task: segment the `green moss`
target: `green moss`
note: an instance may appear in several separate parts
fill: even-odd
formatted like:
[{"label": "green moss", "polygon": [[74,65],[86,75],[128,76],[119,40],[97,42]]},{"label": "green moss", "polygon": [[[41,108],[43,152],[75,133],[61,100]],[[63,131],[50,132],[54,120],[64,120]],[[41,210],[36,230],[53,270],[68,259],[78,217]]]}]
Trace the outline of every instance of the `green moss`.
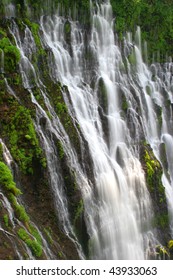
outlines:
[{"label": "green moss", "polygon": [[5,189],[5,190],[7,193],[9,199],[14,210],[16,215],[20,221],[25,222],[25,223],[29,221],[29,217],[26,212],[24,206],[20,205],[17,201],[16,196],[22,194],[22,192],[16,186],[15,182],[13,181],[13,177],[11,172],[9,168],[2,162],[0,162],[0,186]]},{"label": "green moss", "polygon": [[170,240],[168,243],[168,247],[169,249],[173,249],[173,240]]},{"label": "green moss", "polygon": [[30,219],[25,210],[24,206],[20,205],[17,201],[16,197],[15,197],[11,192],[8,196],[12,206],[15,212],[15,213],[19,220],[25,223],[29,222]]},{"label": "green moss", "polygon": [[29,224],[29,228],[31,233],[35,238],[40,245],[42,245],[42,240],[40,235],[38,231],[33,225]]},{"label": "green moss", "polygon": [[[152,152],[150,150],[150,154],[146,149],[145,151],[145,155],[144,157],[147,169],[146,175],[147,184],[150,189],[150,191],[153,191],[154,189],[154,185],[153,183],[154,177],[156,173],[157,170],[161,171],[161,168],[160,164],[155,158]],[[158,175],[159,183],[160,184],[162,185],[161,180],[161,176],[160,171]]]},{"label": "green moss", "polygon": [[156,248],[157,256],[158,254],[158,259],[165,260],[165,259],[169,259],[170,258],[170,254],[169,253],[168,248],[164,247],[166,246],[161,246],[159,244]]},{"label": "green moss", "polygon": [[163,213],[161,214],[157,214],[153,219],[152,223],[153,227],[157,227],[163,230],[167,227],[169,226],[169,220],[168,213]]},{"label": "green moss", "polygon": [[58,115],[65,113],[67,113],[68,112],[67,107],[65,103],[58,102],[54,105],[56,105],[56,111]]},{"label": "green moss", "polygon": [[9,224],[9,219],[7,214],[6,213],[3,217],[4,223],[7,228],[8,228]]},{"label": "green moss", "polygon": [[39,54],[44,55],[45,53],[45,51],[42,46],[40,39],[39,31],[40,27],[39,24],[35,23],[36,22],[32,22],[27,18],[25,18],[24,21],[26,24],[30,29],[32,34],[37,48],[37,53],[38,51],[37,55],[41,55]]},{"label": "green moss", "polygon": [[3,37],[7,37],[7,34],[5,30],[0,27],[0,39],[5,38]]},{"label": "green moss", "polygon": [[173,240],[169,240],[168,245],[168,247],[170,255],[170,259],[173,260]]},{"label": "green moss", "polygon": [[0,182],[1,188],[2,186],[5,190],[10,192],[14,194],[15,196],[21,194],[21,193],[20,189],[17,188],[15,182],[13,180],[13,176],[10,169],[9,169],[7,165],[6,165],[2,162],[0,162]]},{"label": "green moss", "polygon": [[103,79],[101,78],[100,77],[98,88],[98,94],[99,102],[105,113],[107,112],[108,104],[107,90]]},{"label": "green moss", "polygon": [[22,106],[13,102],[9,106],[13,108],[13,110],[7,118],[6,121],[8,120],[8,123],[5,125],[4,130],[6,134],[9,138],[10,148],[11,153],[14,159],[18,164],[21,170],[25,174],[33,174],[33,162],[38,161],[44,167],[46,166],[46,162],[43,158],[42,151],[39,145],[39,142],[35,132],[35,130],[31,116],[29,110]]},{"label": "green moss", "polygon": [[44,228],[44,231],[46,235],[47,239],[49,243],[49,244],[53,244],[52,231],[50,227],[48,228]]},{"label": "green moss", "polygon": [[162,121],[163,123],[162,118],[162,108],[160,106],[155,106],[157,107],[157,111],[158,123],[161,130],[162,127]]},{"label": "green moss", "polygon": [[122,106],[121,106],[124,113],[127,113],[128,108],[128,106],[129,108],[128,103],[125,96],[123,94],[122,99]]},{"label": "green moss", "polygon": [[21,85],[22,84],[22,80],[20,75],[16,73],[15,74],[14,72],[13,77],[12,83],[17,86]]},{"label": "green moss", "polygon": [[64,155],[64,150],[62,145],[59,139],[57,142],[57,145],[59,157],[61,160],[63,159],[65,154]]},{"label": "green moss", "polygon": [[27,233],[25,229],[21,228],[18,231],[18,235],[27,245],[31,250],[33,254],[37,257],[41,257],[42,253],[42,247],[38,241],[36,240],[38,239],[32,239],[32,237]]},{"label": "green moss", "polygon": [[[173,9],[171,0],[157,1],[147,1],[149,0],[138,1],[134,0],[129,2],[128,0],[118,1],[120,0],[111,0],[114,15],[116,19],[115,24],[115,29],[118,34],[120,39],[122,40],[126,31],[130,31],[134,34],[137,25],[141,27],[142,33],[142,39],[147,41],[148,45],[149,59],[151,62],[153,54],[158,52],[162,55],[159,56],[162,61],[164,59],[167,52],[171,57],[173,52],[173,34],[172,17]],[[158,60],[160,58],[154,57]]]},{"label": "green moss", "polygon": [[20,53],[17,47],[11,44],[10,40],[7,38],[5,37],[0,40],[0,51],[1,49],[4,53],[4,67],[6,72],[10,72],[10,73],[15,71],[17,65],[20,59]]},{"label": "green moss", "polygon": [[63,258],[63,254],[60,250],[58,253],[58,256],[61,260]]},{"label": "green moss", "polygon": [[168,212],[167,201],[165,192],[165,188],[162,183],[162,168],[160,164],[156,158],[155,157],[152,150],[151,149],[147,144],[145,144],[144,155],[144,161],[143,165],[146,177],[146,181],[147,185],[153,204],[153,209],[155,214],[152,220],[152,226],[160,231],[163,231],[163,235],[168,230],[169,226],[169,217]]}]

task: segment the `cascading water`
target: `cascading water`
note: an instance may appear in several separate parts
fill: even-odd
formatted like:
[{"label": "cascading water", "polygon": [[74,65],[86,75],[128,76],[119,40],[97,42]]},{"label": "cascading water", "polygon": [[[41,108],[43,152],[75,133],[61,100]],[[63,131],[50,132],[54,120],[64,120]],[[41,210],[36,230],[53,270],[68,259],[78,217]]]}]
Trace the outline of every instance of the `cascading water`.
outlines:
[{"label": "cascading water", "polygon": [[[45,88],[43,84],[37,75],[33,66],[30,60],[32,52],[36,51],[35,50],[35,43],[30,30],[26,26],[24,41],[21,41],[20,36],[17,25],[14,22],[12,33],[15,39],[21,54],[20,69],[24,87],[27,88],[31,96],[31,100],[36,107],[36,116],[35,128],[37,132],[40,137],[41,142],[45,151],[50,179],[51,186],[53,191],[54,195],[55,206],[57,211],[60,222],[62,223],[63,229],[70,239],[72,239],[78,247],[80,257],[83,258],[83,254],[77,241],[73,230],[70,221],[67,201],[64,190],[64,181],[61,175],[58,156],[57,157],[56,150],[55,145],[51,138],[55,137],[61,141],[68,158],[71,169],[77,168],[78,166],[77,161],[73,153],[73,149],[70,143],[69,138],[64,129],[59,119],[54,110],[50,104],[49,100],[46,95]],[[51,120],[47,114],[44,110],[39,104],[35,98],[32,91],[33,84],[31,83],[35,83],[43,96],[47,109],[51,117]],[[46,126],[44,129],[41,124],[41,119],[46,119]],[[78,172],[79,174],[80,168],[78,168]],[[30,43],[28,46],[28,40]]]},{"label": "cascading water", "polygon": [[[168,204],[171,230],[173,231],[173,178],[172,165],[173,159],[171,151],[173,147],[172,110],[164,105],[169,101],[172,105],[172,63],[167,63],[164,70],[158,65],[152,65],[150,70],[143,62],[139,27],[136,32],[134,43],[129,33],[124,40],[123,51],[116,42],[113,30],[114,23],[110,1],[99,4],[91,2],[91,29],[87,35],[78,22],[55,14],[51,16],[42,16],[40,20],[40,36],[42,48],[46,50],[48,54],[49,73],[53,83],[60,83],[65,87],[61,89],[67,110],[79,139],[81,153],[79,157],[71,135],[67,133],[66,127],[54,110],[45,84],[39,71],[33,63],[33,56],[37,51],[37,46],[29,26],[23,23],[22,33],[13,18],[10,30],[20,51],[19,71],[22,78],[23,86],[30,95],[31,104],[35,107],[36,116],[33,123],[46,157],[49,180],[53,194],[54,203],[61,228],[64,232],[75,245],[80,258],[85,258],[83,251],[73,226],[65,183],[62,172],[62,167],[55,142],[59,141],[63,149],[68,167],[75,179],[84,203],[84,217],[88,235],[89,259],[144,259],[156,257],[156,246],[160,244],[159,235],[153,225],[154,213],[150,195],[147,188],[145,174],[141,162],[140,148],[141,142],[145,140],[150,146],[163,169],[162,182],[165,188]],[[9,202],[4,195],[0,193],[0,197],[14,227],[14,214]],[[56,258],[50,249],[40,230],[34,225],[41,237],[46,258]],[[1,141],[3,147],[4,159],[10,169],[13,160],[5,144]],[[15,97],[16,101],[20,103],[20,98],[8,83],[8,79],[4,78],[5,84],[9,94]],[[15,7],[8,1],[6,12],[7,17],[15,17]],[[4,52],[0,48],[0,71],[4,76]],[[33,93],[36,87],[45,104],[40,104]],[[165,145],[166,164],[161,151],[161,145]],[[87,166],[86,154],[92,167]],[[159,121],[157,110],[162,110]],[[32,259],[34,255],[28,250],[28,255]],[[18,258],[23,258],[17,248]],[[4,231],[0,224],[0,231]]]},{"label": "cascading water", "polygon": [[[54,55],[55,63],[55,70],[53,74],[56,79],[67,85],[78,123],[84,136],[88,143],[91,157],[93,162],[93,169],[95,181],[95,186],[90,185],[90,197],[85,198],[85,191],[84,197],[88,228],[89,228],[91,251],[91,257],[95,259],[141,259],[145,258],[144,249],[146,245],[147,236],[152,235],[150,231],[150,222],[152,215],[152,208],[148,192],[145,183],[144,175],[139,161],[130,147],[131,139],[125,122],[121,117],[121,111],[119,106],[117,82],[124,86],[123,78],[120,73],[119,66],[122,62],[120,51],[115,45],[114,37],[112,26],[111,7],[109,2],[97,7],[97,13],[92,13],[92,18],[93,24],[89,43],[90,50],[97,63],[95,67],[95,84],[92,89],[85,78],[85,63],[81,64],[83,60],[85,51],[84,40],[84,36],[82,32],[75,22],[71,22],[71,40],[72,56],[69,52],[68,49],[64,48],[65,42],[63,30],[64,20],[58,16],[42,18],[41,25],[44,35],[45,44],[51,48]],[[101,80],[105,88],[107,101],[108,105],[106,118],[108,123],[107,130],[108,138],[108,143],[106,143],[99,113],[99,81]],[[92,207],[88,207],[87,202],[92,203]],[[147,230],[143,231],[144,223]],[[93,197],[93,192],[96,192],[96,197]]]},{"label": "cascading water", "polygon": [[[140,29],[139,26],[136,33],[137,43],[138,47],[135,46],[135,52],[137,72],[137,80],[142,90],[143,96],[140,97],[140,105],[142,113],[142,121],[146,138],[148,142],[152,148],[154,153],[156,157],[160,162],[163,166],[163,171],[162,182],[165,188],[166,195],[167,199],[170,219],[170,226],[172,232],[173,222],[173,212],[172,201],[173,197],[172,176],[172,155],[171,151],[173,146],[172,137],[172,109],[170,109],[170,106],[165,106],[170,102],[172,105],[172,83],[173,83],[171,74],[172,64],[171,62],[166,64],[163,69],[158,65],[151,65],[151,69],[150,71],[144,63],[143,64],[141,49]],[[168,173],[164,167],[164,160],[161,154],[160,150],[163,142],[165,146],[166,155],[168,167]],[[155,107],[157,106],[162,110],[160,120],[157,116]]]}]

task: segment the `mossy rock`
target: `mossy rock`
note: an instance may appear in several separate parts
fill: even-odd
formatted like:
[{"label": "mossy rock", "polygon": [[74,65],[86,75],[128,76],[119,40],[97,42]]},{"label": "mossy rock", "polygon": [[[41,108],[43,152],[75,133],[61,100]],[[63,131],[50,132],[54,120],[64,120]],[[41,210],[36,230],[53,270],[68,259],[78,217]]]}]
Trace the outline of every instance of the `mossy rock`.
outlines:
[{"label": "mossy rock", "polygon": [[42,253],[42,247],[40,243],[39,243],[37,239],[32,238],[30,234],[27,233],[25,229],[21,228],[18,231],[18,235],[26,244],[31,250],[34,256],[38,257],[37,258],[41,257]]},{"label": "mossy rock", "polygon": [[12,45],[9,39],[10,38],[5,37],[0,40],[0,50],[3,51],[4,55],[4,71],[8,73],[11,73],[15,71],[16,69],[17,64],[19,63],[20,57],[20,52],[16,46]]},{"label": "mossy rock", "polygon": [[[2,105],[2,132],[9,143],[9,149],[12,155],[14,160],[18,163],[21,171],[25,174],[33,174],[34,170],[36,166],[45,168],[46,164],[44,158],[43,152],[40,146],[35,130],[31,116],[30,111],[23,106],[19,104],[12,96],[5,95],[3,99],[5,105]],[[3,113],[3,106],[5,106],[5,110]]]},{"label": "mossy rock", "polygon": [[156,248],[157,259],[162,260],[169,260],[170,258],[170,256],[169,251],[167,247],[158,245]]},{"label": "mossy rock", "polygon": [[21,193],[20,189],[17,188],[15,182],[13,180],[13,176],[10,169],[9,169],[7,165],[0,161],[0,186],[5,189],[5,191],[13,193],[15,196],[21,194]]},{"label": "mossy rock", "polygon": [[162,174],[163,172],[162,167],[159,162],[154,155],[152,150],[149,145],[145,144],[141,145],[140,149],[141,151],[141,161],[145,174],[146,181],[147,187],[151,197],[153,206],[154,214],[154,216],[152,222],[153,227],[157,228],[158,232],[158,234],[162,243],[162,244],[166,244],[169,237],[169,219],[167,201],[165,192],[165,188],[162,183]]}]

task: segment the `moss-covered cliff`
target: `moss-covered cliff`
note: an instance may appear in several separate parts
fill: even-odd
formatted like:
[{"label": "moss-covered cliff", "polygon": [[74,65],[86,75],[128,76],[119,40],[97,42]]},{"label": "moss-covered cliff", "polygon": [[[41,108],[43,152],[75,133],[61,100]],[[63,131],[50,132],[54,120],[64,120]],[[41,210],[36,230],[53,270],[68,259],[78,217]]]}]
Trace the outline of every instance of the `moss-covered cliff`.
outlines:
[{"label": "moss-covered cliff", "polygon": [[[31,258],[27,250],[27,246],[30,249],[33,256],[39,259],[53,258],[62,259],[78,259],[79,256],[74,244],[64,233],[62,227],[59,223],[58,213],[55,210],[55,203],[52,190],[50,187],[49,174],[47,167],[47,160],[34,125],[37,107],[31,100],[30,91],[23,86],[18,62],[19,63],[21,56],[13,37],[9,31],[11,27],[11,19],[5,20],[1,17],[0,30],[0,47],[3,57],[1,61],[0,86],[0,137],[10,151],[12,157],[11,170],[7,166],[3,145],[1,143],[0,166],[0,200],[1,214],[0,221],[2,225],[2,230],[0,230],[1,239],[0,256],[1,259],[18,259],[20,257],[26,259]],[[50,100],[55,111],[60,118],[67,132],[72,134],[74,144],[79,146],[76,129],[67,111],[67,108],[62,97],[62,93],[63,87],[58,83],[53,82],[50,77],[48,71],[48,52],[42,46],[39,37],[39,27],[37,23],[33,23],[28,19],[16,18],[16,21],[22,35],[27,24],[31,31],[35,40],[36,48],[35,54],[32,55],[32,61],[44,81]],[[72,222],[73,225],[79,227],[83,219],[82,214],[83,210],[82,205],[81,195],[76,186],[76,181],[70,169],[69,170],[61,142],[55,138],[55,152],[62,163],[62,171],[68,196]],[[40,90],[36,85],[36,81],[31,72],[31,84],[33,95],[36,100],[45,111],[48,119],[52,119],[51,114],[45,104],[45,101]],[[46,126],[46,118],[40,118],[40,125]],[[14,211],[12,220],[15,220],[15,226],[11,221],[9,216],[11,211]],[[9,210],[4,200],[4,195],[11,206]],[[42,234],[42,238],[33,224],[37,225]],[[47,246],[51,250],[51,254],[45,252]]]}]

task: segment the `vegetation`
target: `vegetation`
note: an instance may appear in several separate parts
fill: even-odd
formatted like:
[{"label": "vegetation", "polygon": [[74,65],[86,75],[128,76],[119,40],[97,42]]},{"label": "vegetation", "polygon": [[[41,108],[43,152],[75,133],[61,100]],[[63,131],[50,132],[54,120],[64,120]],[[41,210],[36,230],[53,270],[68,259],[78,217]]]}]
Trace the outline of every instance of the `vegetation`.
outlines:
[{"label": "vegetation", "polygon": [[154,1],[144,0],[134,0],[130,1],[126,0],[121,1],[115,0],[111,0],[112,5],[115,17],[115,32],[116,30],[122,39],[126,31],[130,31],[134,33],[138,24],[141,28],[142,32],[142,39],[147,41],[150,58],[150,62],[152,59],[154,54],[160,53],[159,59],[165,61],[166,54],[172,56],[173,54],[173,11],[172,0],[158,0]]},{"label": "vegetation", "polygon": [[15,196],[11,193],[9,193],[8,196],[9,199],[13,208],[18,219],[26,224],[27,223],[28,223],[30,219],[23,205],[19,204]]},{"label": "vegetation", "polygon": [[[166,54],[172,56],[173,52],[173,9],[172,0],[158,0],[154,1],[146,0],[134,0],[130,1],[126,0],[118,1],[120,0],[111,0],[111,2],[115,19],[115,31],[120,35],[118,36],[122,39],[126,31],[130,31],[134,33],[138,24],[142,30],[142,38],[148,42],[150,58],[152,60],[154,52],[157,56],[157,59],[165,60]],[[64,14],[76,17],[81,21],[89,26],[90,22],[90,0],[55,0],[49,1],[49,5],[40,0],[29,0],[25,1],[21,0],[11,0],[17,6],[17,17],[30,18],[38,19],[41,13],[47,14],[54,13],[58,6],[60,7],[59,11]],[[33,34],[38,42],[37,36],[38,26],[33,22],[32,27]],[[3,5],[0,10],[4,10]]]},{"label": "vegetation", "polygon": [[9,224],[8,214],[7,216],[7,214],[4,214],[3,218],[5,226],[8,228]]},{"label": "vegetation", "polygon": [[21,194],[21,192],[16,186],[15,182],[13,181],[13,177],[11,172],[7,165],[6,165],[2,162],[0,162],[0,186],[4,188],[5,188],[5,190],[9,191],[15,195],[17,195]]},{"label": "vegetation", "polygon": [[38,162],[44,167],[46,166],[46,162],[43,156],[42,151],[39,145],[38,139],[36,135],[35,129],[31,118],[30,111],[24,107],[20,105],[13,99],[9,99],[6,104],[10,103],[9,104],[9,108],[12,110],[6,112],[4,116],[5,122],[3,126],[3,130],[5,134],[4,137],[8,137],[10,146],[10,150],[14,160],[18,163],[21,170],[24,174],[33,174],[33,164]]},{"label": "vegetation", "polygon": [[29,233],[28,234],[24,228],[20,228],[18,231],[18,235],[27,245],[31,250],[33,254],[37,257],[40,257],[42,254],[42,247],[40,243],[39,243],[37,239],[33,239],[31,235]]},{"label": "vegetation", "polygon": [[12,45],[9,39],[5,37],[0,40],[0,51],[3,51],[4,55],[4,71],[7,72],[14,72],[15,69],[20,59],[20,53],[16,46]]}]

